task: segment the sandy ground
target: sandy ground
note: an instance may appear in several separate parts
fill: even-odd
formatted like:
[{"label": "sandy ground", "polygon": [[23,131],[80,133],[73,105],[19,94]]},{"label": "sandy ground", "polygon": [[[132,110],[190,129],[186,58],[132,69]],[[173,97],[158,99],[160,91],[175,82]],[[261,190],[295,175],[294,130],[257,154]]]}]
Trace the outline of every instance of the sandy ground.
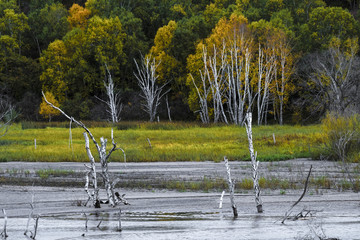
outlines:
[{"label": "sandy ground", "polygon": [[[222,209],[218,209],[221,192],[183,192],[159,190],[122,189],[131,205],[113,208],[103,205],[100,210],[77,205],[87,199],[83,188],[3,185],[0,188],[0,208],[5,209],[8,217],[7,224],[8,239],[27,239],[23,234],[26,227],[32,196],[34,196],[34,216],[40,214],[37,238],[46,240],[57,239],[196,239],[318,239],[323,238],[360,239],[360,195],[349,191],[341,192],[326,189],[316,193],[310,194],[311,189],[297,206],[292,210],[291,217],[305,209],[311,210],[312,216],[294,221],[288,220],[282,225],[281,220],[285,213],[301,194],[301,190],[288,191],[284,194],[280,194],[279,190],[271,191],[264,191],[262,196],[264,213],[257,214],[252,193],[236,194],[235,199],[240,217],[233,219],[229,197],[225,195]],[[150,182],[157,178],[192,179],[201,179],[205,175],[211,177],[224,177],[225,173],[223,163],[202,162],[198,163],[126,163],[111,163],[111,168],[114,174],[119,173],[121,177],[132,179],[146,179]],[[315,176],[326,174],[330,177],[339,178],[344,176],[337,165],[331,162],[317,162],[306,160],[292,160],[278,163],[262,163],[262,174],[290,177],[294,179],[304,179],[309,166],[313,165]],[[83,172],[83,163],[28,163],[10,162],[0,164],[3,177],[7,176],[6,169],[20,169],[33,172],[37,169],[70,169]],[[233,174],[236,178],[249,177],[249,163],[232,162]],[[121,219],[122,231],[118,232],[119,209],[121,209]],[[4,223],[4,215],[0,212],[0,233]],[[34,222],[32,219],[29,229],[33,231]],[[86,220],[89,228],[85,229]],[[104,192],[99,193],[104,197]]]}]

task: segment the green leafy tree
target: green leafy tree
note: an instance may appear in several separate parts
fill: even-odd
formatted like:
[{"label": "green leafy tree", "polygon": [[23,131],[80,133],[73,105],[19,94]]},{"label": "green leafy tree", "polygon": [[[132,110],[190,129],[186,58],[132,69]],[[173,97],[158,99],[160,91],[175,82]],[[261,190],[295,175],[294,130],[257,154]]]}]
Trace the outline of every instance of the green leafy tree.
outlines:
[{"label": "green leafy tree", "polygon": [[42,51],[47,48],[50,43],[57,39],[60,40],[69,30],[69,24],[67,20],[68,12],[64,6],[60,3],[54,3],[50,5],[46,4],[43,8],[39,9],[35,9],[29,13],[29,23],[31,30],[32,37],[36,46],[38,52],[38,57]]},{"label": "green leafy tree", "polygon": [[358,23],[354,18],[348,11],[338,7],[320,7],[313,10],[310,15],[309,22],[302,27],[302,31],[300,37],[304,41],[305,45],[308,50],[312,51],[316,49],[324,49],[328,48],[330,41],[333,37],[338,37],[342,42],[357,35],[358,33]]},{"label": "green leafy tree", "polygon": [[13,48],[12,46],[12,51],[15,51],[17,49],[19,54],[21,54],[21,48],[23,43],[22,38],[23,33],[30,28],[27,22],[28,19],[24,13],[16,13],[14,9],[6,9],[3,11],[3,15],[0,19],[0,27],[1,37],[5,36],[6,35],[13,39],[14,41]]},{"label": "green leafy tree", "polygon": [[57,97],[60,103],[66,107],[68,101],[72,101],[76,96],[82,98],[89,98],[102,92],[103,85],[102,81],[106,76],[106,66],[108,67],[115,82],[120,80],[119,70],[125,58],[123,51],[123,43],[125,36],[120,21],[118,17],[108,19],[95,16],[89,20],[85,29],[75,28],[71,31],[61,40],[56,40],[51,43],[40,59],[43,70],[41,78],[44,90],[53,92]]},{"label": "green leafy tree", "polygon": [[163,83],[168,81],[172,78],[172,74],[176,69],[179,65],[178,61],[174,57],[170,55],[171,45],[172,41],[177,25],[175,21],[171,21],[166,25],[158,29],[157,33],[154,40],[154,45],[150,51],[150,56],[154,57],[155,61],[160,65],[157,67],[156,71],[158,75],[158,79]]}]

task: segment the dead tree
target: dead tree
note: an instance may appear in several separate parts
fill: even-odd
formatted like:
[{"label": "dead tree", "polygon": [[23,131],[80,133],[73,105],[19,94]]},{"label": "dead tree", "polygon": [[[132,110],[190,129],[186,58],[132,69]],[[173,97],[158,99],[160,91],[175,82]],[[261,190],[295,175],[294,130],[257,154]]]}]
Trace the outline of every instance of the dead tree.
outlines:
[{"label": "dead tree", "polygon": [[290,42],[283,36],[285,35],[281,35],[279,42],[279,48],[278,50],[280,55],[279,64],[280,62],[281,77],[280,81],[276,81],[276,89],[277,95],[279,102],[279,124],[283,126],[283,117],[284,105],[286,102],[287,96],[286,98],[287,93],[290,83],[290,77],[294,70],[294,60],[291,56],[291,49]]},{"label": "dead tree", "polygon": [[[202,90],[201,88],[199,89],[195,83],[195,81],[192,75],[190,73],[190,76],[197,92],[199,100],[200,108],[199,112],[201,121],[206,124],[210,123],[209,109],[207,100],[210,92],[210,87],[207,83],[205,75],[205,73],[202,73],[201,69],[200,72],[202,86]],[[205,70],[203,71],[207,72],[206,71],[207,66],[205,64]]]},{"label": "dead tree", "polygon": [[[349,50],[345,51],[335,44],[325,51],[318,53],[314,53],[306,56],[300,65],[300,69],[299,73],[310,80],[304,87],[310,93],[309,102],[322,112],[329,110],[337,113],[341,116],[350,111],[359,112],[360,97],[359,93],[360,85],[360,81],[358,81],[360,74],[360,59],[357,55],[357,44],[352,44]],[[314,109],[313,111],[318,111]]]},{"label": "dead tree", "polygon": [[224,156],[225,165],[227,172],[228,182],[230,194],[230,199],[233,212],[233,214],[235,218],[238,217],[237,208],[234,199],[234,187],[235,185],[231,178],[230,167],[228,161],[229,160],[225,157]]},{"label": "dead tree", "polygon": [[266,107],[268,106],[269,100],[270,89],[270,85],[274,77],[274,73],[275,73],[274,69],[276,65],[275,50],[273,45],[266,46],[265,49],[261,49],[260,43],[259,46],[258,69],[258,84],[257,99],[258,121],[258,126],[262,124],[265,119],[266,122],[266,113],[267,115]]},{"label": "dead tree", "polygon": [[138,84],[142,92],[141,98],[142,96],[145,100],[145,104],[143,104],[144,110],[149,114],[151,122],[155,120],[156,115],[158,106],[160,105],[160,101],[162,97],[168,93],[170,89],[163,91],[167,83],[160,86],[157,83],[158,77],[156,73],[156,70],[160,63],[156,63],[155,58],[151,59],[151,56],[143,57],[142,58],[140,66],[134,58],[137,70],[137,73],[133,73],[138,81]]},{"label": "dead tree", "polygon": [[253,171],[253,184],[255,192],[255,201],[258,213],[263,213],[262,202],[260,195],[261,191],[260,192],[259,179],[259,173],[258,169],[259,165],[259,161],[256,160],[256,155],[258,154],[254,152],[252,136],[252,114],[253,113],[249,112],[246,115],[246,119],[247,123],[245,123],[248,139],[249,145],[249,149],[251,160]]},{"label": "dead tree", "polygon": [[349,164],[347,160],[348,156],[347,157],[348,153],[347,148],[351,141],[355,140],[356,130],[352,130],[348,129],[350,130],[345,130],[336,132],[334,135],[335,135],[335,139],[333,140],[332,147],[334,150],[336,154],[340,159],[342,163],[344,169],[347,174],[350,181],[353,187],[353,189],[356,189],[356,184],[352,176],[351,171],[349,168]]},{"label": "dead tree", "polygon": [[30,205],[31,209],[29,213],[28,219],[25,232],[24,231],[24,235],[28,236],[27,235],[27,233],[31,231],[29,231],[29,226],[30,222],[33,217],[34,207],[34,191],[32,194],[31,201]]},{"label": "dead tree", "polygon": [[7,232],[7,215],[5,209],[2,209],[2,210],[4,217],[4,225],[3,230],[0,234],[1,237],[2,235],[2,238],[6,239],[8,237]]},{"label": "dead tree", "polygon": [[[114,206],[121,202],[128,204],[126,200],[123,199],[119,196],[114,193],[113,185],[110,180],[108,172],[108,161],[111,155],[115,150],[119,150],[114,140],[113,135],[113,131],[111,131],[112,147],[108,153],[106,151],[107,140],[102,137],[100,139],[100,146],[95,138],[87,127],[81,122],[69,116],[59,108],[55,106],[47,100],[44,93],[42,92],[45,102],[55,109],[57,109],[61,114],[81,127],[85,130],[84,134],[85,142],[85,146],[90,162],[91,166],[86,167],[89,171],[86,176],[87,180],[85,186],[85,191],[88,193],[89,199],[92,199],[94,208],[100,208],[100,202],[98,193],[99,189],[97,185],[96,171],[95,164],[95,160],[91,153],[89,146],[89,141],[88,137],[89,135],[94,144],[97,150],[99,157],[101,165],[102,170],[101,175],[103,179],[107,195],[107,202],[112,206]],[[89,193],[88,188],[89,184],[89,180],[88,176],[91,174],[92,176],[93,189],[92,193]]]},{"label": "dead tree", "polygon": [[4,136],[8,131],[11,125],[17,116],[17,114],[13,105],[11,104],[9,99],[4,96],[0,95],[0,137]]},{"label": "dead tree", "polygon": [[104,85],[108,99],[109,100],[105,101],[97,97],[98,99],[106,104],[108,108],[107,112],[109,113],[111,117],[111,122],[116,123],[120,120],[120,116],[123,106],[120,102],[120,98],[119,94],[120,93],[115,91],[115,85],[112,78],[111,74],[106,64],[105,65],[105,66],[107,74],[104,81]]},{"label": "dead tree", "polygon": [[[230,120],[235,124],[239,125],[243,124],[244,118],[244,111],[246,107],[246,97],[248,97],[250,103],[252,98],[250,92],[251,91],[250,86],[249,76],[251,57],[251,53],[248,46],[246,46],[242,38],[240,42],[240,46],[239,47],[236,39],[235,39],[230,49],[230,63],[226,64],[226,68],[227,88],[226,95],[228,110],[230,116]],[[251,107],[251,104],[248,105]]]},{"label": "dead tree", "polygon": [[312,165],[311,165],[305,182],[304,190],[302,194],[299,199],[295,202],[285,214],[285,215],[281,223],[283,224],[288,217],[291,211],[302,199],[304,197],[307,190],[308,183],[309,179],[312,169]]},{"label": "dead tree", "polygon": [[225,61],[226,56],[225,51],[226,47],[223,44],[223,48],[220,52],[220,63],[218,63],[217,57],[217,50],[215,46],[213,46],[213,56],[209,56],[207,60],[204,58],[204,65],[208,64],[209,66],[207,73],[209,84],[210,82],[210,87],[212,94],[213,103],[214,117],[214,123],[217,123],[221,118],[227,125],[228,123],[227,116],[226,116],[223,104],[223,100],[225,93],[225,86],[226,80],[224,76],[225,66],[226,66]]}]

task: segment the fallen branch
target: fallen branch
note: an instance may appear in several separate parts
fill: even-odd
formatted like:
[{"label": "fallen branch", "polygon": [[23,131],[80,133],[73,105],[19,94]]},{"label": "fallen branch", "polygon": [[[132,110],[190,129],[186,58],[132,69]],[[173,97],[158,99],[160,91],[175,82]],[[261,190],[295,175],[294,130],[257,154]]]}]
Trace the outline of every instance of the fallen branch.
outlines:
[{"label": "fallen branch", "polygon": [[100,226],[103,220],[103,217],[98,224],[97,227],[98,228],[100,228]]},{"label": "fallen branch", "polygon": [[285,214],[285,215],[281,223],[284,224],[285,220],[287,219],[289,215],[291,210],[300,202],[305,195],[305,193],[306,193],[309,180],[310,175],[312,170],[312,165],[311,165],[305,182],[304,190],[302,194],[299,199],[295,202]]}]

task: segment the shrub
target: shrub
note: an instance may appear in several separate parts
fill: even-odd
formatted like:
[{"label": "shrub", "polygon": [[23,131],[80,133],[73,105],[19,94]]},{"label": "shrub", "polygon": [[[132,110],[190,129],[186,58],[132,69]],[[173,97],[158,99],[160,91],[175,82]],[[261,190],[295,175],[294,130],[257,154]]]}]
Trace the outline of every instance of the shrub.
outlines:
[{"label": "shrub", "polygon": [[322,125],[323,131],[325,135],[325,149],[324,154],[326,154],[329,159],[345,161],[351,161],[351,157],[357,158],[358,153],[360,148],[360,141],[359,137],[360,129],[360,116],[356,114],[349,116],[341,116],[332,113],[327,115],[325,119],[322,121]]}]

